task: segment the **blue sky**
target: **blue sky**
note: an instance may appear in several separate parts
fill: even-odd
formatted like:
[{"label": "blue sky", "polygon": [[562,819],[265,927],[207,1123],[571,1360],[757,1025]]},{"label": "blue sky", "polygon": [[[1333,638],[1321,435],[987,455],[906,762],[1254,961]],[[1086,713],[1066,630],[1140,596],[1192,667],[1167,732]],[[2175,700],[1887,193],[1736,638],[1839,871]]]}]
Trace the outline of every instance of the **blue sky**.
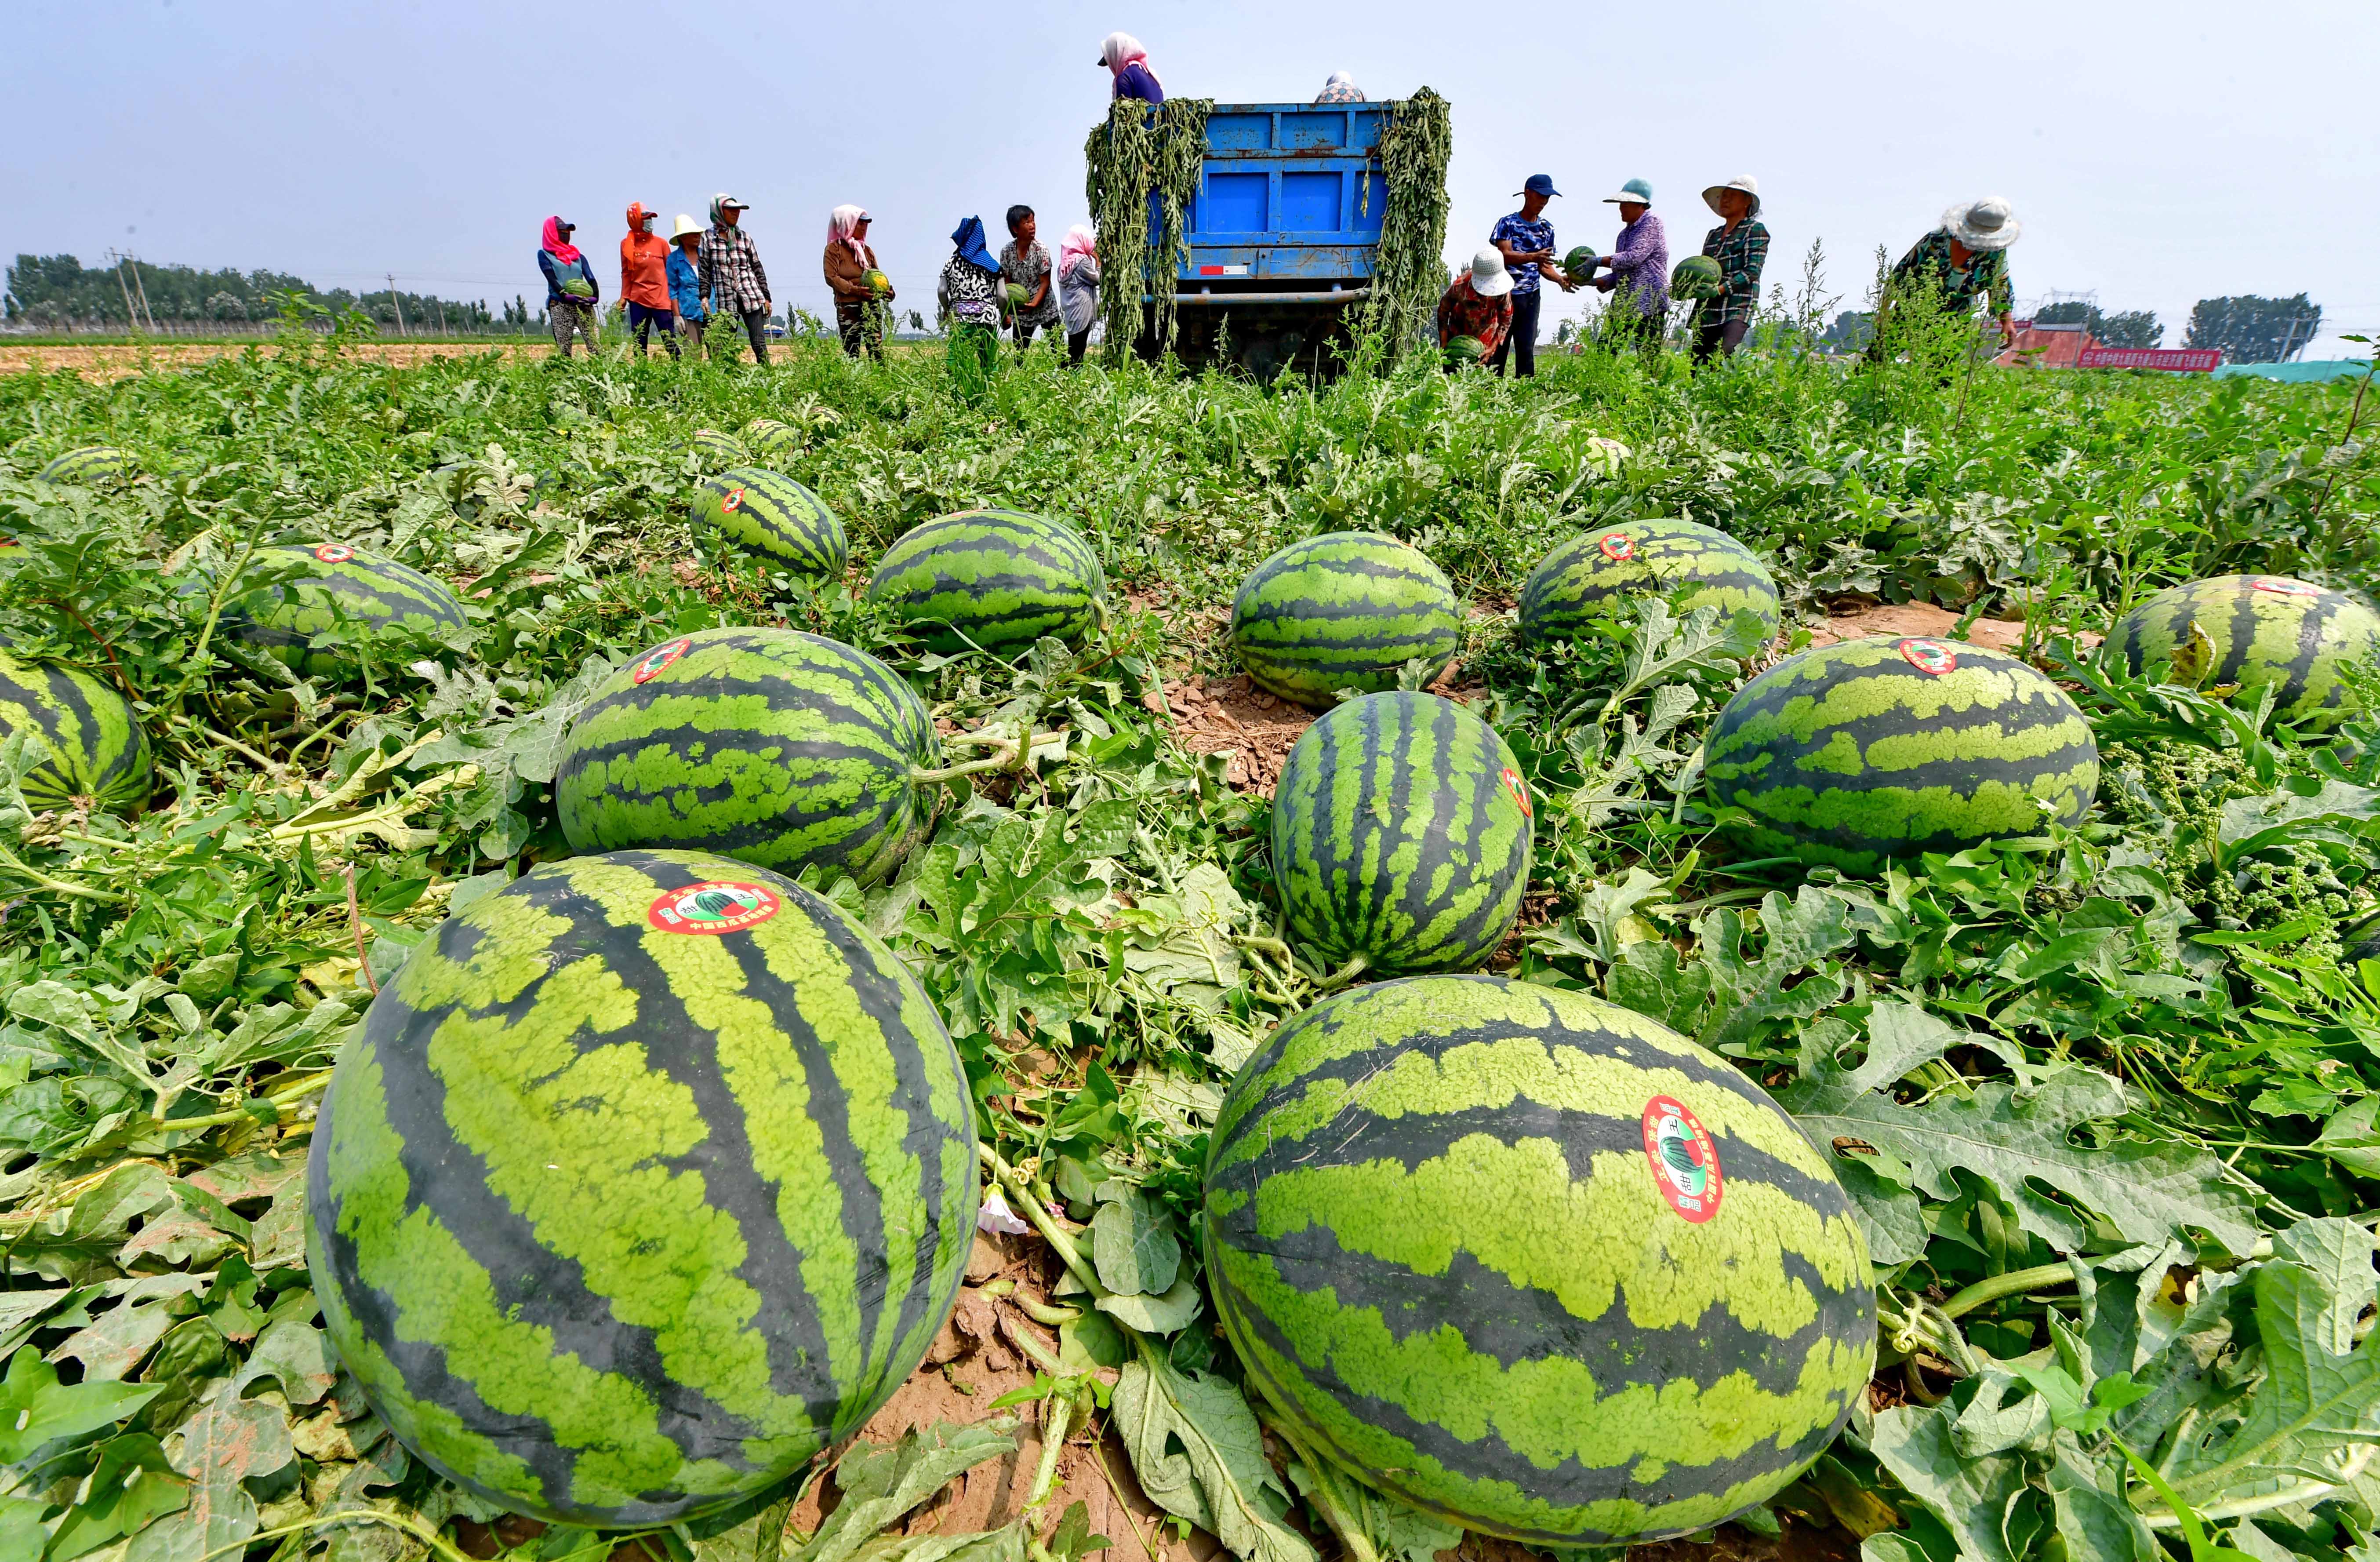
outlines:
[{"label": "blue sky", "polygon": [[1242,102],[1309,98],[1332,68],[1348,68],[1375,98],[1432,85],[1454,105],[1451,256],[1474,250],[1528,172],[1552,173],[1560,242],[1608,247],[1617,221],[1598,200],[1629,177],[1649,177],[1681,252],[1710,224],[1696,191],[1739,172],[1760,178],[1775,238],[1769,278],[1791,283],[1811,239],[1824,238],[1832,290],[1855,300],[1880,244],[1898,253],[1958,198],[2006,194],[2027,225],[2012,258],[2020,298],[2095,287],[2103,308],[2155,308],[2174,342],[2199,296],[2310,291],[2336,330],[2380,331],[2380,120],[2367,106],[2380,70],[2380,9],[2369,0],[2220,6],[2190,0],[1918,6],[1885,0],[1533,7],[1381,0],[1359,8],[1169,0],[1049,0],[1028,6],[547,3],[386,0],[370,6],[255,0],[16,0],[0,83],[15,126],[0,151],[0,250],[102,254],[115,246],[154,261],[290,270],[324,286],[399,286],[456,297],[536,296],[536,230],[547,212],[568,214],[598,256],[613,255],[629,200],[697,214],[715,189],[744,197],[780,301],[819,309],[825,214],[846,199],[871,209],[880,252],[907,301],[924,305],[956,219],[1033,203],[1050,237],[1084,215],[1080,145],[1107,95],[1097,42],[1116,26],[1140,35],[1171,92]]}]

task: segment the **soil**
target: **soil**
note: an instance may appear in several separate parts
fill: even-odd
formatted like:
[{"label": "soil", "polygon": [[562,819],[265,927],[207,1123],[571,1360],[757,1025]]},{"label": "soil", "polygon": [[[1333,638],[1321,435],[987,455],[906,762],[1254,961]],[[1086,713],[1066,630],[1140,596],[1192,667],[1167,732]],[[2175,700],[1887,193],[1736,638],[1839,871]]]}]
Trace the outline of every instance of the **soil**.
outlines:
[{"label": "soil", "polygon": [[[147,366],[176,368],[196,367],[223,357],[236,357],[252,347],[269,357],[280,350],[273,342],[192,344],[147,348],[126,346],[0,346],[0,372],[72,371],[90,380],[109,381],[137,375]],[[482,343],[368,343],[352,349],[362,360],[399,366],[418,365],[434,359],[468,357],[493,350],[512,356],[545,357],[553,350],[550,343],[492,338]]]},{"label": "soil", "polygon": [[[1861,638],[1914,636],[1948,638],[1960,621],[1961,615],[1929,604],[1864,605],[1840,609],[1811,625],[1814,647]],[[1966,639],[1973,644],[2012,653],[2023,639],[2024,623],[1980,616],[1968,626]],[[2095,645],[2101,637],[2085,632],[2075,637],[2082,646]]]}]

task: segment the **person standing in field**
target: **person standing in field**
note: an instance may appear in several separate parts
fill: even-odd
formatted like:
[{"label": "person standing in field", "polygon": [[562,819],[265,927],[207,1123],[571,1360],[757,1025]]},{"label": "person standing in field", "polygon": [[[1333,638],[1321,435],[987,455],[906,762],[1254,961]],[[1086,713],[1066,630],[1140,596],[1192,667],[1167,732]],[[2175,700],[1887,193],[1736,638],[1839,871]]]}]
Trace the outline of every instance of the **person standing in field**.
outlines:
[{"label": "person standing in field", "polygon": [[1499,353],[1512,327],[1515,312],[1512,296],[1517,284],[1506,267],[1501,249],[1492,245],[1476,252],[1469,270],[1445,290],[1437,310],[1438,337],[1441,349],[1460,336],[1478,339],[1488,358]]},{"label": "person standing in field", "polygon": [[598,350],[600,340],[596,311],[601,293],[583,253],[568,240],[576,226],[554,214],[545,219],[538,260],[548,284],[547,311],[552,337],[560,358],[571,357],[575,338],[583,338],[590,354]]},{"label": "person standing in field", "polygon": [[1057,268],[1062,319],[1067,336],[1068,366],[1080,365],[1085,356],[1088,339],[1099,311],[1099,273],[1094,230],[1086,225],[1072,226],[1062,242]]},{"label": "person standing in field", "polygon": [[1001,317],[1001,274],[999,262],[986,250],[980,216],[968,216],[951,235],[954,251],[942,268],[937,291],[938,309],[948,332],[948,363],[954,387],[963,401],[973,406],[989,392],[990,379],[997,367]]},{"label": "person standing in field", "polygon": [[1501,255],[1511,286],[1511,331],[1494,349],[1488,365],[1500,376],[1504,372],[1508,356],[1515,360],[1516,377],[1535,376],[1535,353],[1541,301],[1540,269],[1546,266],[1565,292],[1575,286],[1556,265],[1554,227],[1542,216],[1548,201],[1559,194],[1548,174],[1536,174],[1525,179],[1521,209],[1499,219],[1489,236],[1491,246]]},{"label": "person standing in field", "polygon": [[1708,232],[1700,253],[1718,262],[1722,278],[1720,293],[1699,302],[1695,315],[1693,361],[1699,366],[1716,354],[1732,357],[1748,331],[1759,303],[1761,279],[1770,236],[1759,219],[1760,201],[1755,178],[1743,175],[1703,192],[1706,203],[1723,221]]},{"label": "person standing in field", "polygon": [[690,349],[699,356],[709,312],[704,303],[698,260],[698,248],[704,229],[687,214],[680,214],[675,219],[665,272],[679,335],[686,338]]},{"label": "person standing in field", "polygon": [[1029,348],[1037,330],[1057,327],[1062,322],[1050,253],[1038,240],[1038,216],[1030,206],[1019,204],[1008,208],[1005,220],[1012,238],[1000,253],[998,265],[1010,293],[1016,340],[1021,351]]},{"label": "person standing in field", "polygon": [[675,312],[667,278],[668,242],[651,231],[658,214],[633,201],[626,209],[627,233],[621,244],[621,297],[625,307],[626,327],[634,333],[638,356],[647,355],[651,329],[658,324],[672,359],[680,356],[675,331]]},{"label": "person standing in field", "polygon": [[1160,105],[1166,100],[1163,87],[1148,66],[1147,54],[1137,40],[1130,34],[1120,31],[1111,33],[1102,43],[1100,63],[1112,72],[1112,98],[1132,98]]},{"label": "person standing in field", "polygon": [[[1940,226],[1922,238],[1892,269],[1888,280],[1884,308],[1888,311],[1900,299],[1914,298],[1929,288],[1943,312],[1965,318],[1972,314],[1975,299],[1982,295],[1999,330],[2004,349],[2015,346],[2017,333],[2012,318],[2012,288],[2007,253],[2022,228],[2005,198],[1988,197],[1953,206],[1944,213]],[[1879,319],[1870,355],[1879,354],[1883,339],[1883,322]]]},{"label": "person standing in field", "polygon": [[773,302],[755,242],[740,226],[740,216],[749,206],[727,193],[716,195],[710,207],[711,225],[698,243],[698,262],[702,296],[714,307],[741,319],[759,365],[769,365],[766,325]]},{"label": "person standing in field", "polygon": [[824,255],[824,277],[833,296],[838,331],[846,353],[855,359],[867,354],[884,361],[884,306],[895,296],[888,282],[880,292],[868,283],[869,273],[879,273],[878,261],[867,240],[871,217],[861,206],[844,203],[832,209]]},{"label": "person standing in field", "polygon": [[1669,297],[1669,258],[1665,230],[1660,218],[1651,210],[1653,198],[1649,181],[1634,177],[1605,202],[1618,204],[1623,225],[1611,254],[1598,258],[1597,265],[1610,267],[1609,275],[1596,279],[1595,287],[1607,293],[1624,287],[1626,302],[1606,311],[1607,329],[1615,345],[1633,345],[1649,356],[1659,351],[1665,332]]}]

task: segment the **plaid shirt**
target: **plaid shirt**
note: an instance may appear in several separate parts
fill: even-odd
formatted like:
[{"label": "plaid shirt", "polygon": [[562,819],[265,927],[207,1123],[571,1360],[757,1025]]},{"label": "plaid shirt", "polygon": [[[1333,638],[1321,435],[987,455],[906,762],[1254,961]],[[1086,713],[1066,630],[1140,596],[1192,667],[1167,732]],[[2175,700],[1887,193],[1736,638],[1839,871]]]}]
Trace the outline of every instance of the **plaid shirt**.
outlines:
[{"label": "plaid shirt", "polygon": [[1487,355],[1492,355],[1512,329],[1513,307],[1511,294],[1492,299],[1481,298],[1473,288],[1467,273],[1444,291],[1436,315],[1440,347],[1460,336],[1471,336],[1480,340]]},{"label": "plaid shirt", "polygon": [[718,299],[725,309],[739,314],[765,309],[771,296],[754,239],[739,226],[714,226],[703,233],[698,247],[698,261],[702,295],[707,299]]},{"label": "plaid shirt", "polygon": [[1704,325],[1721,325],[1741,321],[1748,323],[1756,312],[1760,297],[1760,283],[1770,237],[1764,225],[1748,217],[1738,224],[1731,234],[1723,225],[1708,232],[1700,253],[1718,261],[1722,274],[1723,292],[1700,303],[1697,323]]},{"label": "plaid shirt", "polygon": [[2006,250],[1972,251],[1964,268],[1953,265],[1950,234],[1940,227],[1925,236],[1893,268],[1889,278],[1896,290],[1929,282],[1938,290],[1945,311],[1967,313],[1979,295],[1987,295],[1991,312],[1996,317],[2012,312],[2012,288]]}]

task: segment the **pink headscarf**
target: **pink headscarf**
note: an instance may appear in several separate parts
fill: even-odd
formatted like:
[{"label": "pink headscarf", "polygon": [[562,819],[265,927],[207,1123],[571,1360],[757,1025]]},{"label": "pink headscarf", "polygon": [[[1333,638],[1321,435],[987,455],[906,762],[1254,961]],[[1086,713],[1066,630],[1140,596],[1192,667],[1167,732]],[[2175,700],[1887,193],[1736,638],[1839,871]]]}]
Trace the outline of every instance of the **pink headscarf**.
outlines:
[{"label": "pink headscarf", "polygon": [[1102,60],[1113,74],[1120,75],[1128,65],[1139,64],[1161,90],[1163,85],[1148,64],[1147,54],[1137,39],[1128,33],[1118,31],[1110,34],[1103,42],[1101,51]]},{"label": "pink headscarf", "polygon": [[862,266],[868,265],[867,247],[857,238],[856,231],[859,223],[868,219],[868,214],[862,207],[853,204],[843,204],[833,208],[831,214],[829,240],[844,244]]},{"label": "pink headscarf", "polygon": [[561,218],[557,215],[550,215],[544,222],[542,232],[542,248],[566,265],[581,260],[581,251],[565,239]]},{"label": "pink headscarf", "polygon": [[1083,257],[1096,258],[1096,236],[1092,229],[1083,225],[1075,225],[1068,229],[1062,242],[1059,255],[1058,271],[1062,275],[1076,259]]}]

